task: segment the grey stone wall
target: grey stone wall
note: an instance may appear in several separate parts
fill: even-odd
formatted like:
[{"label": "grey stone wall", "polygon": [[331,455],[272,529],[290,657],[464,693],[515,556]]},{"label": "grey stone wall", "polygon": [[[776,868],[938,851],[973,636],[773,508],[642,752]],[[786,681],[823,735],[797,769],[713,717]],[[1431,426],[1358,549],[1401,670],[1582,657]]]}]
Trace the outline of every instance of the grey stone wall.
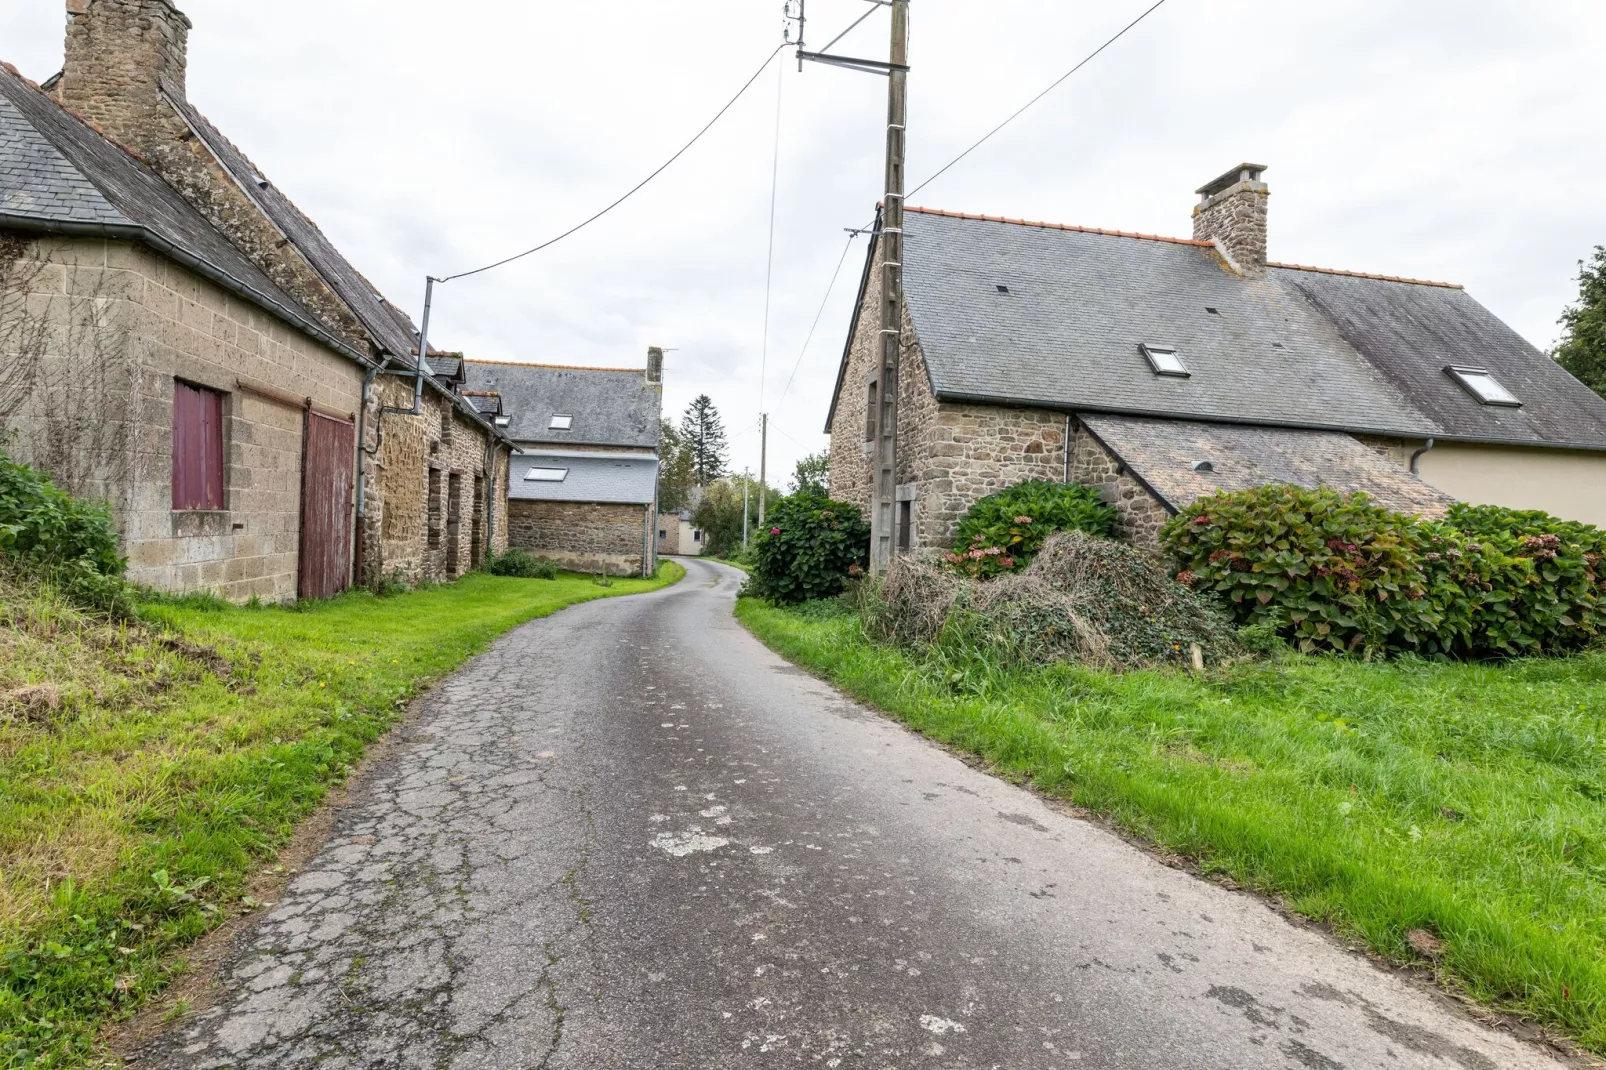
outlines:
[{"label": "grey stone wall", "polygon": [[599,573],[605,564],[612,575],[639,575],[643,565],[643,541],[646,533],[647,509],[640,505],[533,501],[524,499],[509,500],[509,545],[555,561],[572,570]]},{"label": "grey stone wall", "polygon": [[1073,430],[1070,470],[1071,481],[1097,488],[1103,500],[1115,506],[1120,516],[1119,538],[1143,549],[1159,553],[1159,530],[1171,516],[1170,512],[1087,428],[1077,427]]}]

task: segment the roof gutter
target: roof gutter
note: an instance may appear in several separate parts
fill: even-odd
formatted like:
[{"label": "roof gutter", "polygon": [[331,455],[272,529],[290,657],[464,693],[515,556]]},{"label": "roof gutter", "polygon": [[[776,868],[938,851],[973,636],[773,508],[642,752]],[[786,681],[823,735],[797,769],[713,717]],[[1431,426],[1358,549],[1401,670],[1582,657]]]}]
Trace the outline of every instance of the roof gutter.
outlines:
[{"label": "roof gutter", "polygon": [[1036,408],[1057,412],[1083,413],[1220,424],[1386,436],[1413,439],[1435,438],[1437,444],[1451,443],[1594,452],[1606,452],[1606,443],[1500,438],[1484,436],[1447,434],[1434,430],[1352,426],[1309,422],[1115,407],[1093,403],[1073,403],[1007,396],[974,394],[950,391],[933,391],[939,401],[1002,407]]},{"label": "roof gutter", "polygon": [[177,262],[228,291],[256,305],[283,322],[366,368],[374,367],[375,363],[366,355],[310,320],[297,314],[287,306],[139,224],[82,223],[0,213],[0,227],[26,232],[75,237],[95,237],[139,242]]}]

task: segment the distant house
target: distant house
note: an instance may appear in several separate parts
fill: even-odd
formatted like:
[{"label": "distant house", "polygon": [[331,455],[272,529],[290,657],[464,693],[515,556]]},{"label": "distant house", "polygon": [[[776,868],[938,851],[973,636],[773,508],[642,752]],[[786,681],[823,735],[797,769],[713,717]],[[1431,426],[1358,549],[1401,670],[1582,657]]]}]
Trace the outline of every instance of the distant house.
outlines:
[{"label": "distant house", "polygon": [[662,350],[652,348],[645,369],[596,368],[467,360],[465,395],[473,400],[494,395],[506,412],[506,431],[516,444],[508,490],[509,544],[582,571],[650,574],[656,565],[658,551],[656,498],[662,401]]},{"label": "distant house", "polygon": [[[1097,486],[1120,511],[1126,538],[1151,547],[1164,520],[1202,495],[1277,481],[1367,493],[1389,507],[1435,516],[1455,501],[1545,509],[1559,516],[1606,525],[1606,403],[1455,285],[1268,262],[1266,188],[1259,165],[1242,165],[1201,188],[1191,240],[909,208],[904,221],[904,339],[896,399],[899,448],[894,538],[900,546],[949,546],[958,521],[977,498],[1024,479],[1075,481]],[[873,414],[879,391],[881,245],[870,250],[828,420],[832,496],[871,505]]]},{"label": "distant house", "polygon": [[436,580],[456,578],[506,542],[502,511],[511,443],[456,390],[449,370],[418,369],[418,332],[185,96],[189,20],[168,0],[67,0],[66,60],[62,72],[38,87],[7,66],[0,74],[0,429],[15,433],[10,448],[76,493],[108,501],[123,535],[132,579],[158,588],[280,600],[324,596],[381,576]]},{"label": "distant house", "polygon": [[703,532],[693,522],[691,509],[658,514],[658,554],[665,555],[700,556],[704,550]]}]

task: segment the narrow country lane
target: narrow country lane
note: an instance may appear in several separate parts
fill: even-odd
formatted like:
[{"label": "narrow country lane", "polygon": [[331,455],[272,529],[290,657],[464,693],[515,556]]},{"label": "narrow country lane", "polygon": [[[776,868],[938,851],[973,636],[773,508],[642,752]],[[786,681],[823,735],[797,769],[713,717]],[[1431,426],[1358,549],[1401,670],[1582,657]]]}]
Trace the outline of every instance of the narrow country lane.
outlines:
[{"label": "narrow country lane", "polygon": [[768,652],[730,617],[739,574],[724,566],[692,560],[686,581],[658,594],[590,603],[517,629],[437,690],[399,748],[362,782],[322,852],[259,926],[242,933],[223,970],[224,999],[141,1052],[137,1065],[157,1067],[683,1070],[774,1065],[908,1070],[912,1068],[1215,1068],[1519,1070],[1562,1065],[1548,1054],[1476,1024],[1443,1002],[1280,918],[1263,904],[1167,868],[1107,832],[1059,813],[856,705]]}]

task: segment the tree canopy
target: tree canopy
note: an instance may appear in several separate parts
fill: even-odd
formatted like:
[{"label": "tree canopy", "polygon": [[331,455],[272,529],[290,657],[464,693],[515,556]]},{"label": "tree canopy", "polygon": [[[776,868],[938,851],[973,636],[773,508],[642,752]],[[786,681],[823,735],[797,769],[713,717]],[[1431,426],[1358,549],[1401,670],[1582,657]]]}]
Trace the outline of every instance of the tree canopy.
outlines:
[{"label": "tree canopy", "polygon": [[690,452],[692,473],[696,484],[707,487],[724,474],[727,455],[727,440],[724,428],[716,408],[710,397],[701,394],[689,404],[681,420],[679,432]]},{"label": "tree canopy", "polygon": [[797,462],[793,478],[792,493],[820,497],[828,497],[829,481],[829,456],[826,451],[805,456]]},{"label": "tree canopy", "polygon": [[1591,261],[1581,261],[1579,275],[1580,294],[1578,302],[1563,312],[1560,322],[1564,328],[1564,336],[1552,355],[1560,365],[1596,392],[1606,397],[1606,247],[1596,246]]},{"label": "tree canopy", "polygon": [[661,430],[659,455],[660,459],[658,496],[660,512],[671,513],[690,508],[694,505],[692,491],[696,484],[692,454],[684,437],[672,422],[663,420]]}]

